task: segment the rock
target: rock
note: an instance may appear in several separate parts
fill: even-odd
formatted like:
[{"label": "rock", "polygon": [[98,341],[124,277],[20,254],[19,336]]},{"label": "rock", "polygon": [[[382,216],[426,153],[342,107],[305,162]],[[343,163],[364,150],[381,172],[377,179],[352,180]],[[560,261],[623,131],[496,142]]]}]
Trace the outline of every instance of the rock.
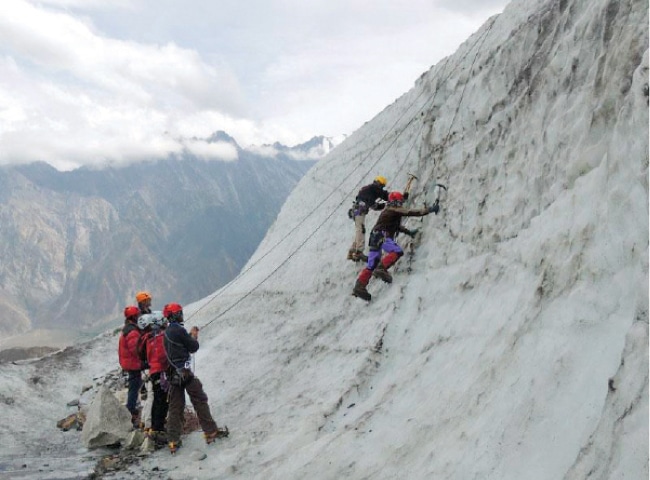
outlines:
[{"label": "rock", "polygon": [[128,388],[124,388],[119,390],[115,391],[115,395],[119,402],[123,404],[127,404],[126,403],[128,392]]},{"label": "rock", "polygon": [[198,422],[198,417],[194,411],[188,406],[186,406],[184,412],[182,434],[188,434],[197,431],[201,429],[199,421]]},{"label": "rock", "polygon": [[78,406],[79,404],[79,400],[77,399],[75,400],[73,400],[67,403],[66,406],[70,407],[74,406]]},{"label": "rock", "polygon": [[68,431],[72,429],[81,430],[83,426],[85,418],[77,412],[73,414],[69,415],[65,418],[57,422],[57,427],[64,431]]},{"label": "rock", "polygon": [[143,454],[148,454],[154,452],[156,448],[155,441],[147,436],[141,446],[140,452]]},{"label": "rock", "polygon": [[81,392],[82,394],[92,389],[93,387],[93,385],[87,385],[83,387]]},{"label": "rock", "polygon": [[124,443],[123,448],[128,450],[132,450],[138,448],[142,445],[145,440],[145,436],[141,430],[135,430],[129,433]]},{"label": "rock", "polygon": [[110,471],[117,470],[120,466],[121,460],[118,455],[113,455],[105,457],[100,460],[100,465],[104,471]]},{"label": "rock", "polygon": [[82,438],[84,445],[88,448],[95,448],[103,446],[113,445],[124,441],[132,430],[131,415],[124,405],[123,406],[109,390],[103,386],[92,401],[88,409],[86,420],[83,425]]}]

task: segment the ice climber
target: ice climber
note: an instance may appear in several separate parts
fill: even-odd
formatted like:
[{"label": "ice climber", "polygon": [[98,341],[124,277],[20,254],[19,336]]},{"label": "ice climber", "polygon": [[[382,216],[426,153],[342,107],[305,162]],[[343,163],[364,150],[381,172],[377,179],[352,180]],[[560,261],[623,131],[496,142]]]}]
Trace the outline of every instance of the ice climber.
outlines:
[{"label": "ice climber", "polygon": [[124,310],[125,324],[123,328],[119,339],[118,352],[120,366],[128,376],[128,390],[126,407],[131,414],[133,427],[139,427],[139,413],[137,405],[138,399],[138,393],[142,384],[141,373],[143,366],[137,351],[138,342],[140,338],[140,331],[137,324],[137,321],[141,313],[138,307],[134,306],[127,306]]},{"label": "ice climber", "polygon": [[150,293],[146,291],[141,291],[136,294],[136,301],[142,314],[152,313],[151,307],[152,301],[152,297]]},{"label": "ice climber", "polygon": [[190,355],[199,349],[198,334],[198,328],[193,326],[188,334],[183,325],[183,315],[182,306],[176,303],[166,304],[162,312],[169,322],[169,324],[164,333],[164,346],[170,366],[168,370],[169,386],[169,407],[167,419],[167,431],[168,445],[171,453],[175,453],[182,443],[180,438],[185,405],[185,391],[188,395],[196,413],[207,444],[211,444],[217,437],[228,436],[228,429],[219,429],[211,414],[208,402],[208,398],[199,379],[192,373]]},{"label": "ice climber", "polygon": [[168,403],[167,398],[168,384],[166,380],[166,372],[169,366],[164,346],[164,331],[167,325],[167,321],[163,316],[162,312],[154,312],[140,316],[138,321],[139,327],[147,333],[143,334],[145,353],[149,370],[149,380],[152,386],[151,419],[150,428],[145,430],[147,436],[151,438],[158,445],[163,445],[167,442],[165,423],[168,410]]},{"label": "ice climber", "polygon": [[370,209],[377,210],[384,208],[385,204],[378,200],[388,200],[388,192],[385,188],[387,182],[385,177],[381,176],[377,176],[372,183],[361,188],[358,193],[349,214],[354,221],[355,225],[355,233],[353,242],[347,254],[347,259],[355,261],[367,261],[367,258],[363,252],[365,247],[365,219]]},{"label": "ice climber", "polygon": [[[141,315],[147,315],[152,313],[152,295],[147,291],[139,291],[135,297],[139,310],[140,308]],[[141,382],[140,397],[142,401],[146,401],[148,399],[147,384],[146,382]],[[146,365],[146,352],[141,357],[145,365],[143,365],[143,369],[148,368]],[[142,421],[146,419],[146,417],[141,415],[140,422],[142,428],[146,423]],[[138,351],[140,354],[140,344],[138,347]],[[149,410],[144,413],[149,413]]]},{"label": "ice climber", "polygon": [[[400,192],[391,192],[388,197],[388,202],[379,217],[369,236],[369,253],[366,267],[360,272],[353,290],[353,295],[368,301],[372,300],[371,295],[367,290],[367,286],[372,276],[377,277],[387,283],[392,283],[392,277],[388,270],[403,254],[403,250],[395,241],[396,233],[401,232],[413,237],[418,230],[409,230],[401,225],[401,218],[407,216],[424,216],[430,213],[438,213],[439,209],[438,202],[429,208],[425,207],[418,209],[407,209],[402,206],[405,200],[404,195]],[[382,260],[382,250],[385,254]]]}]

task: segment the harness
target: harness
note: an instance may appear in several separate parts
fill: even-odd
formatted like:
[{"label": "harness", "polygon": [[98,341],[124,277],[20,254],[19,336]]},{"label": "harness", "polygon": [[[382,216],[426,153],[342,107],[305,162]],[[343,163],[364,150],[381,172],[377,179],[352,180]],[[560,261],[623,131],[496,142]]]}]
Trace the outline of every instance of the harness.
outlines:
[{"label": "harness", "polygon": [[[192,364],[191,359],[191,353],[189,358],[182,367],[176,367],[169,355],[166,348],[164,348],[167,359],[169,363],[169,378],[167,379],[171,385],[178,386],[180,387],[186,385],[194,376],[191,368]],[[164,332],[164,339],[173,345],[185,348],[184,345],[170,339],[168,335],[169,326]]]},{"label": "harness", "polygon": [[369,206],[364,201],[360,200],[355,200],[352,205],[352,207],[348,211],[348,217],[353,220],[358,216],[365,215],[369,213]]},{"label": "harness", "polygon": [[386,238],[386,232],[381,230],[375,230],[373,229],[369,236],[369,251],[379,251]]}]

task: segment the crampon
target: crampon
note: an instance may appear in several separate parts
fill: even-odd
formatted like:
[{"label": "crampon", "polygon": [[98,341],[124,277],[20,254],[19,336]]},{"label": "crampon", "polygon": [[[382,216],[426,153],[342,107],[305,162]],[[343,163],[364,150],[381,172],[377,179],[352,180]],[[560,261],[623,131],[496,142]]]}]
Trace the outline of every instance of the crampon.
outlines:
[{"label": "crampon", "polygon": [[211,444],[212,443],[218,438],[224,438],[229,436],[229,431],[227,427],[227,426],[223,428],[218,427],[215,431],[207,433],[204,433],[204,437],[207,444]]},{"label": "crampon", "polygon": [[172,441],[168,443],[168,445],[170,452],[172,455],[176,453],[179,448],[181,447],[182,443],[181,441],[176,442]]}]

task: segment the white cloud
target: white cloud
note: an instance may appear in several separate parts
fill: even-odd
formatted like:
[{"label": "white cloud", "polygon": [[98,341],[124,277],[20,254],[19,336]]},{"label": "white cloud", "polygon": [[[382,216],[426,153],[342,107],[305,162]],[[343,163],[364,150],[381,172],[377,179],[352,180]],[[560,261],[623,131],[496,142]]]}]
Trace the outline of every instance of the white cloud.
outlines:
[{"label": "white cloud", "polygon": [[411,87],[418,76],[475,30],[482,21],[438,9],[422,0],[405,9],[391,1],[310,2],[308,6],[289,1],[254,2],[200,2],[191,9],[184,5],[140,0],[104,3],[69,0],[6,0],[0,22],[0,164],[45,160],[58,166],[136,161],[149,155],[164,155],[182,150],[182,138],[204,138],[218,130],[225,130],[243,146],[279,141],[291,146],[317,135],[332,136],[351,133]]},{"label": "white cloud", "polygon": [[206,160],[213,160],[232,161],[238,159],[238,153],[236,149],[232,144],[225,142],[221,142],[209,143],[203,140],[186,140],[184,144],[188,151],[197,157]]},{"label": "white cloud", "polygon": [[500,0],[434,0],[435,5],[452,11],[459,12],[469,15],[486,11],[487,10],[498,10],[503,7],[504,2]]}]

